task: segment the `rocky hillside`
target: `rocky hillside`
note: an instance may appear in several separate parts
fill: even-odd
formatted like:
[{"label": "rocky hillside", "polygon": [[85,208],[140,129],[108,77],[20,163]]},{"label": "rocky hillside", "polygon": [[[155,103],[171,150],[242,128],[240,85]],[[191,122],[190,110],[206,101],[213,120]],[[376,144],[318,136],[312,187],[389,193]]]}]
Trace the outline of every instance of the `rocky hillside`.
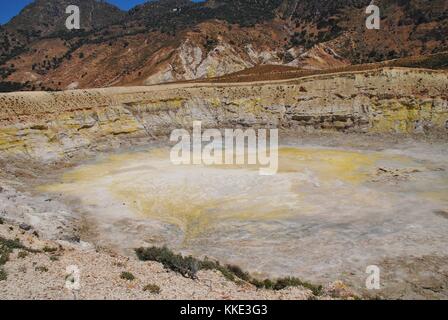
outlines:
[{"label": "rocky hillside", "polygon": [[[444,0],[379,0],[375,2],[381,9],[382,21],[380,30],[366,30],[365,25],[365,7],[372,1],[366,0],[327,1],[323,0],[213,0],[197,3],[186,0],[164,0],[149,2],[134,8],[126,13],[102,1],[88,0],[55,0],[51,1],[37,0],[0,29],[0,40],[2,47],[0,62],[0,91],[31,90],[50,90],[148,84],[220,76],[260,65],[283,65],[315,70],[344,67],[348,65],[387,60],[402,57],[448,51],[448,45],[444,36],[448,31],[448,3]],[[78,31],[64,30],[65,8],[68,2],[81,5],[82,29]]]},{"label": "rocky hillside", "polygon": [[56,37],[58,33],[65,31],[65,22],[68,15],[66,13],[66,7],[70,5],[75,5],[79,6],[81,15],[81,29],[88,31],[101,28],[119,22],[125,17],[125,13],[116,7],[102,1],[90,0],[59,0],[55,1],[37,0],[27,6],[7,24],[1,27],[2,46],[0,48],[2,56],[2,62],[14,55],[18,52],[26,50],[26,46],[35,41],[50,36]]}]

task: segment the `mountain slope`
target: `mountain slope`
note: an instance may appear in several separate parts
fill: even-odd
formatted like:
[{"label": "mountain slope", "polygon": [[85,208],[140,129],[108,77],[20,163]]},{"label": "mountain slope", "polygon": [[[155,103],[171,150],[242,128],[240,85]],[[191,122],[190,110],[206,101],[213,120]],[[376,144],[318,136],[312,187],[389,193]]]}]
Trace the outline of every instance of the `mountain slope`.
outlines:
[{"label": "mountain slope", "polygon": [[[375,1],[381,10],[381,30],[366,30],[365,25],[365,8],[371,0],[345,0],[337,1],[315,0],[212,0],[201,3],[194,3],[187,0],[164,0],[145,3],[125,13],[105,3],[92,0],[77,1],[84,6],[80,12],[92,12],[91,18],[82,22],[84,30],[70,32],[61,27],[65,21],[65,8],[69,0],[53,0],[51,5],[46,5],[47,1],[38,0],[1,29],[0,34],[14,35],[20,45],[12,45],[2,54],[0,71],[6,88],[31,90],[100,87],[115,85],[137,85],[220,76],[260,65],[273,64],[284,65],[316,70],[342,67],[352,64],[375,62],[402,57],[448,51],[448,45],[444,35],[448,34],[448,2],[444,0],[387,0]],[[27,26],[26,21],[35,21],[35,25]],[[109,13],[103,16],[102,9]]]},{"label": "mountain slope", "polygon": [[[80,7],[81,25],[81,29],[88,31],[102,28],[105,26],[117,23],[125,17],[125,13],[116,7],[103,1],[91,0],[38,0],[25,7],[20,13],[4,26],[0,26],[0,65],[15,57],[28,52],[31,44],[44,38],[51,37],[57,37],[56,33],[66,33],[65,22],[68,15],[65,12],[67,6],[72,5],[76,5]],[[8,66],[3,66],[0,70],[0,76],[4,77],[15,71],[15,67]]]},{"label": "mountain slope", "polygon": [[36,0],[25,8],[5,26],[10,30],[31,30],[43,37],[48,36],[57,31],[65,30],[65,22],[67,17],[66,8],[70,5],[77,5],[80,9],[80,16],[81,28],[85,30],[97,29],[117,22],[125,17],[125,13],[118,8],[110,4],[103,1],[91,0],[58,0],[54,1],[42,0]]}]

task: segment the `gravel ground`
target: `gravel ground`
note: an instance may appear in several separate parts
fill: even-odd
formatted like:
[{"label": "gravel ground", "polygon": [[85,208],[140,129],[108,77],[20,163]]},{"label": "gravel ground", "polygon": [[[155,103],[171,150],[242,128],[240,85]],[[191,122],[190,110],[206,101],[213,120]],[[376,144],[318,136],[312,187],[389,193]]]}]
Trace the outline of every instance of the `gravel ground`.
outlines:
[{"label": "gravel ground", "polygon": [[[293,299],[302,300],[315,298],[310,290],[301,287],[289,288],[280,291],[264,290],[258,290],[253,286],[247,283],[237,284],[226,279],[217,271],[199,271],[197,280],[189,279],[164,268],[161,264],[154,262],[142,262],[135,259],[121,256],[112,252],[101,251],[86,243],[75,244],[62,241],[43,240],[34,235],[32,229],[26,231],[17,226],[4,223],[0,225],[0,236],[6,239],[17,239],[28,248],[40,250],[40,252],[28,252],[24,258],[24,250],[15,249],[11,255],[9,260],[3,267],[7,274],[7,279],[0,282],[0,299],[138,299]],[[75,291],[66,288],[67,266],[76,265],[80,271],[80,289]],[[149,284],[154,284],[160,287],[160,293],[156,294],[145,291],[144,287]],[[135,280],[126,280],[121,278],[121,272],[131,272],[135,276]],[[343,289],[342,295],[346,294],[343,284],[335,284],[339,288]],[[334,291],[335,285],[331,284],[326,292]],[[317,297],[321,299],[328,299],[329,295]]]}]

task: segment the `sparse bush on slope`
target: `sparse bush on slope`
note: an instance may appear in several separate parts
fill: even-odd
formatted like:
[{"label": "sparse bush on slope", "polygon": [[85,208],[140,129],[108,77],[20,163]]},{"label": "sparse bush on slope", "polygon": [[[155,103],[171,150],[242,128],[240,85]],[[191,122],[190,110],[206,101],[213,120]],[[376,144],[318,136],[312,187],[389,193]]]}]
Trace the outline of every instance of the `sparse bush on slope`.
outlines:
[{"label": "sparse bush on slope", "polygon": [[165,268],[169,269],[191,279],[196,279],[198,270],[216,270],[220,272],[229,280],[236,282],[248,282],[261,289],[281,290],[288,287],[292,287],[301,286],[311,290],[315,296],[322,294],[322,287],[318,285],[314,285],[296,278],[292,277],[281,278],[273,280],[268,279],[262,280],[255,279],[248,273],[244,271],[239,267],[234,265],[222,265],[218,262],[207,259],[202,260],[189,256],[185,257],[179,254],[176,254],[166,247],[149,247],[147,248],[139,248],[135,250],[138,258],[143,261],[155,261],[163,264]]}]

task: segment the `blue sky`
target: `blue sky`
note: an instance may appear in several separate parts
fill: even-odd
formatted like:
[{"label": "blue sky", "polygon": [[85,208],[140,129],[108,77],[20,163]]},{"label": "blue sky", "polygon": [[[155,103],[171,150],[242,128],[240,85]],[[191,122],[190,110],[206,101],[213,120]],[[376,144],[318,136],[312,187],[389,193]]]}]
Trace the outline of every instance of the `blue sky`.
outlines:
[{"label": "blue sky", "polygon": [[[3,24],[9,21],[13,17],[19,13],[21,9],[33,1],[34,0],[1,0],[0,7],[0,24]],[[106,0],[110,3],[114,4],[124,10],[128,10],[138,4],[146,2],[148,0]],[[195,0],[195,2],[200,2],[197,0]]]}]

